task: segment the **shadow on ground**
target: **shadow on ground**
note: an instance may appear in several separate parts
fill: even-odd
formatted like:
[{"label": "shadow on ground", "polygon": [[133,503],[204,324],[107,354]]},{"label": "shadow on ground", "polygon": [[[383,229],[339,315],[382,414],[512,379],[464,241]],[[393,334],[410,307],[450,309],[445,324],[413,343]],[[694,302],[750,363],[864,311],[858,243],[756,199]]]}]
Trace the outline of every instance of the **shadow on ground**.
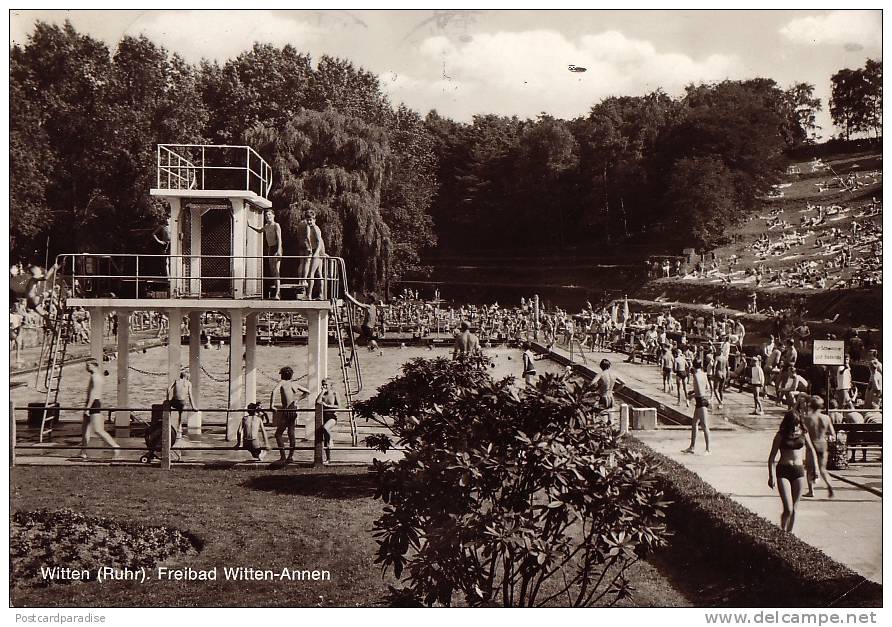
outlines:
[{"label": "shadow on ground", "polygon": [[285,495],[309,496],[327,499],[358,499],[373,498],[375,491],[374,477],[366,472],[360,472],[347,474],[339,473],[322,473],[272,475],[256,477],[242,483],[243,487],[255,490]]}]

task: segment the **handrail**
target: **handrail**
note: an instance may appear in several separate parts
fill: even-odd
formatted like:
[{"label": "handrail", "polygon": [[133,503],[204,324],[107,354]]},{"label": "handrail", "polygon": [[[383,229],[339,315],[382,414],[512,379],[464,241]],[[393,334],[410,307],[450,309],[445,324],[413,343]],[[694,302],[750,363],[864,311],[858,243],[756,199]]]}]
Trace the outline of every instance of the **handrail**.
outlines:
[{"label": "handrail", "polygon": [[[267,200],[272,184],[272,170],[269,164],[250,146],[198,144],[157,144],[156,184],[159,189],[185,189],[208,190],[206,171],[245,171],[245,180],[233,187],[228,180],[224,185],[223,189],[241,189],[253,192]],[[226,150],[236,151],[234,156],[229,158],[220,158],[221,164],[214,163],[214,155]],[[188,151],[195,151],[195,163],[184,155]],[[244,165],[228,165],[234,161]],[[258,187],[254,189],[255,180]],[[259,165],[254,162],[259,160]]]},{"label": "handrail", "polygon": [[[263,284],[276,278],[281,282],[321,288],[319,295],[312,299],[319,301],[334,299],[340,291],[337,285],[346,278],[345,265],[340,257],[301,255],[276,256],[272,255],[209,255],[180,254],[174,255],[127,253],[72,253],[58,255],[55,260],[60,269],[53,277],[60,276],[71,281],[71,289],[76,280],[88,292],[93,292],[91,281],[114,281],[125,282],[113,286],[101,285],[102,291],[115,293],[115,297],[124,298],[118,292],[122,289],[134,290],[136,298],[140,298],[140,280],[144,293],[149,284],[159,282],[168,283],[171,293],[191,297],[209,292],[213,294],[227,293],[229,298],[255,298],[262,296]],[[293,274],[280,273],[278,277],[271,277],[264,264],[248,263],[235,264],[235,262],[258,262],[267,259],[276,259],[303,267]],[[183,260],[227,260],[228,269],[208,268],[214,274],[200,274],[202,264],[192,264],[187,268]],[[162,275],[157,267],[140,272],[140,259],[166,261],[167,268]],[[314,272],[310,261],[321,261],[321,268]],[[217,282],[214,286],[203,285],[203,281]],[[142,263],[143,268],[150,264]]]},{"label": "handrail", "polygon": [[[72,411],[86,412],[94,409],[90,407],[74,406],[37,405],[33,404],[26,406],[20,406],[12,405],[13,412],[35,410]],[[148,412],[153,411],[154,407],[120,407],[102,406],[97,413],[132,412]],[[249,411],[248,407],[243,408],[198,408],[182,409],[183,413],[192,412],[225,413],[236,413]],[[301,413],[315,412],[315,403],[310,406],[294,408],[287,410]],[[347,413],[352,411],[348,408],[334,408],[324,410],[342,413]],[[274,411],[278,408],[261,407],[254,407],[254,411]],[[168,411],[178,412],[177,408]]]}]

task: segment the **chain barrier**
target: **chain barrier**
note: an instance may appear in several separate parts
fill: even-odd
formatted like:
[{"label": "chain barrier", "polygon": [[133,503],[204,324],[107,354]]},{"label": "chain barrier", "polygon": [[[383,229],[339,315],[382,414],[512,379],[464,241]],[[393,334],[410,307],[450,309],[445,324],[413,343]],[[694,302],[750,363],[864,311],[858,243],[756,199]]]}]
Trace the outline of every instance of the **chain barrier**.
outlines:
[{"label": "chain barrier", "polygon": [[199,367],[201,367],[202,372],[212,380],[219,383],[228,383],[229,380],[228,373],[225,378],[219,378],[210,372],[205,368],[203,364]]},{"label": "chain barrier", "polygon": [[158,376],[158,377],[162,376],[166,377],[168,372],[154,372],[140,369],[133,366],[128,366],[128,369],[136,372],[142,374],[150,376]]}]

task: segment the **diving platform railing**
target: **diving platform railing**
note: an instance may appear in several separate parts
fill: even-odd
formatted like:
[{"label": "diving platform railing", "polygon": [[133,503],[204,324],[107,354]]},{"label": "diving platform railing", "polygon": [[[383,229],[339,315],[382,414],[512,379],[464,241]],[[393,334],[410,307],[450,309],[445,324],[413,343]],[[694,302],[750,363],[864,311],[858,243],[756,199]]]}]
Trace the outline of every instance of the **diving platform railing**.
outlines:
[{"label": "diving platform railing", "polygon": [[[279,301],[294,301],[302,291],[304,301],[334,301],[340,298],[352,299],[347,291],[345,262],[340,257],[194,255],[121,254],[76,253],[58,256],[55,280],[65,281],[69,299],[124,299],[128,300],[171,299],[221,299]],[[273,276],[269,270],[269,259],[280,260],[279,276]],[[270,297],[277,279],[281,286],[281,300]]]},{"label": "diving platform railing", "polygon": [[267,200],[272,183],[271,167],[257,152],[247,146],[187,144],[158,144],[157,149],[156,187],[152,195],[162,195],[166,192],[190,192],[185,195],[200,195],[196,192],[228,190],[252,193]]}]

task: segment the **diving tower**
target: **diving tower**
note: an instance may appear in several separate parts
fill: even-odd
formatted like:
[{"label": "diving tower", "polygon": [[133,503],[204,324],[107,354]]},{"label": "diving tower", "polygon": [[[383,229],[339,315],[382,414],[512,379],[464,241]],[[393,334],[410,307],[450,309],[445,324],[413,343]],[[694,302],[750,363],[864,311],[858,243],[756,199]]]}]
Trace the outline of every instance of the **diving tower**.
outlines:
[{"label": "diving tower", "polygon": [[[149,194],[165,200],[171,211],[166,226],[170,249],[156,254],[102,254],[86,253],[59,255],[59,275],[69,288],[66,307],[81,307],[91,312],[91,357],[103,361],[103,326],[106,315],[114,312],[118,315],[117,360],[117,407],[129,407],[129,320],[133,311],[163,312],[169,322],[167,369],[167,385],[171,385],[181,372],[181,323],[186,316],[189,322],[188,363],[195,407],[202,407],[201,320],[203,312],[223,312],[230,320],[229,409],[238,409],[257,401],[256,349],[258,317],[267,312],[297,312],[308,320],[307,386],[310,391],[309,403],[313,402],[327,373],[328,332],[330,312],[340,335],[339,304],[353,304],[346,287],[346,270],[342,258],[323,257],[321,275],[306,276],[310,257],[287,255],[289,242],[285,241],[279,277],[283,285],[282,300],[271,298],[267,288],[271,282],[263,244],[264,211],[273,207],[269,197],[273,173],[266,161],[249,146],[165,144],[157,146],[156,181]],[[199,412],[187,412],[189,433],[201,433],[202,418]],[[241,414],[232,412],[227,420],[226,439],[233,440]],[[116,429],[128,429],[131,417],[124,411],[115,416]],[[306,438],[315,441],[313,421],[307,421]],[[310,288],[299,298],[298,286],[308,283]],[[345,373],[346,398],[350,398],[349,382]],[[343,342],[338,334],[343,360]]]}]

